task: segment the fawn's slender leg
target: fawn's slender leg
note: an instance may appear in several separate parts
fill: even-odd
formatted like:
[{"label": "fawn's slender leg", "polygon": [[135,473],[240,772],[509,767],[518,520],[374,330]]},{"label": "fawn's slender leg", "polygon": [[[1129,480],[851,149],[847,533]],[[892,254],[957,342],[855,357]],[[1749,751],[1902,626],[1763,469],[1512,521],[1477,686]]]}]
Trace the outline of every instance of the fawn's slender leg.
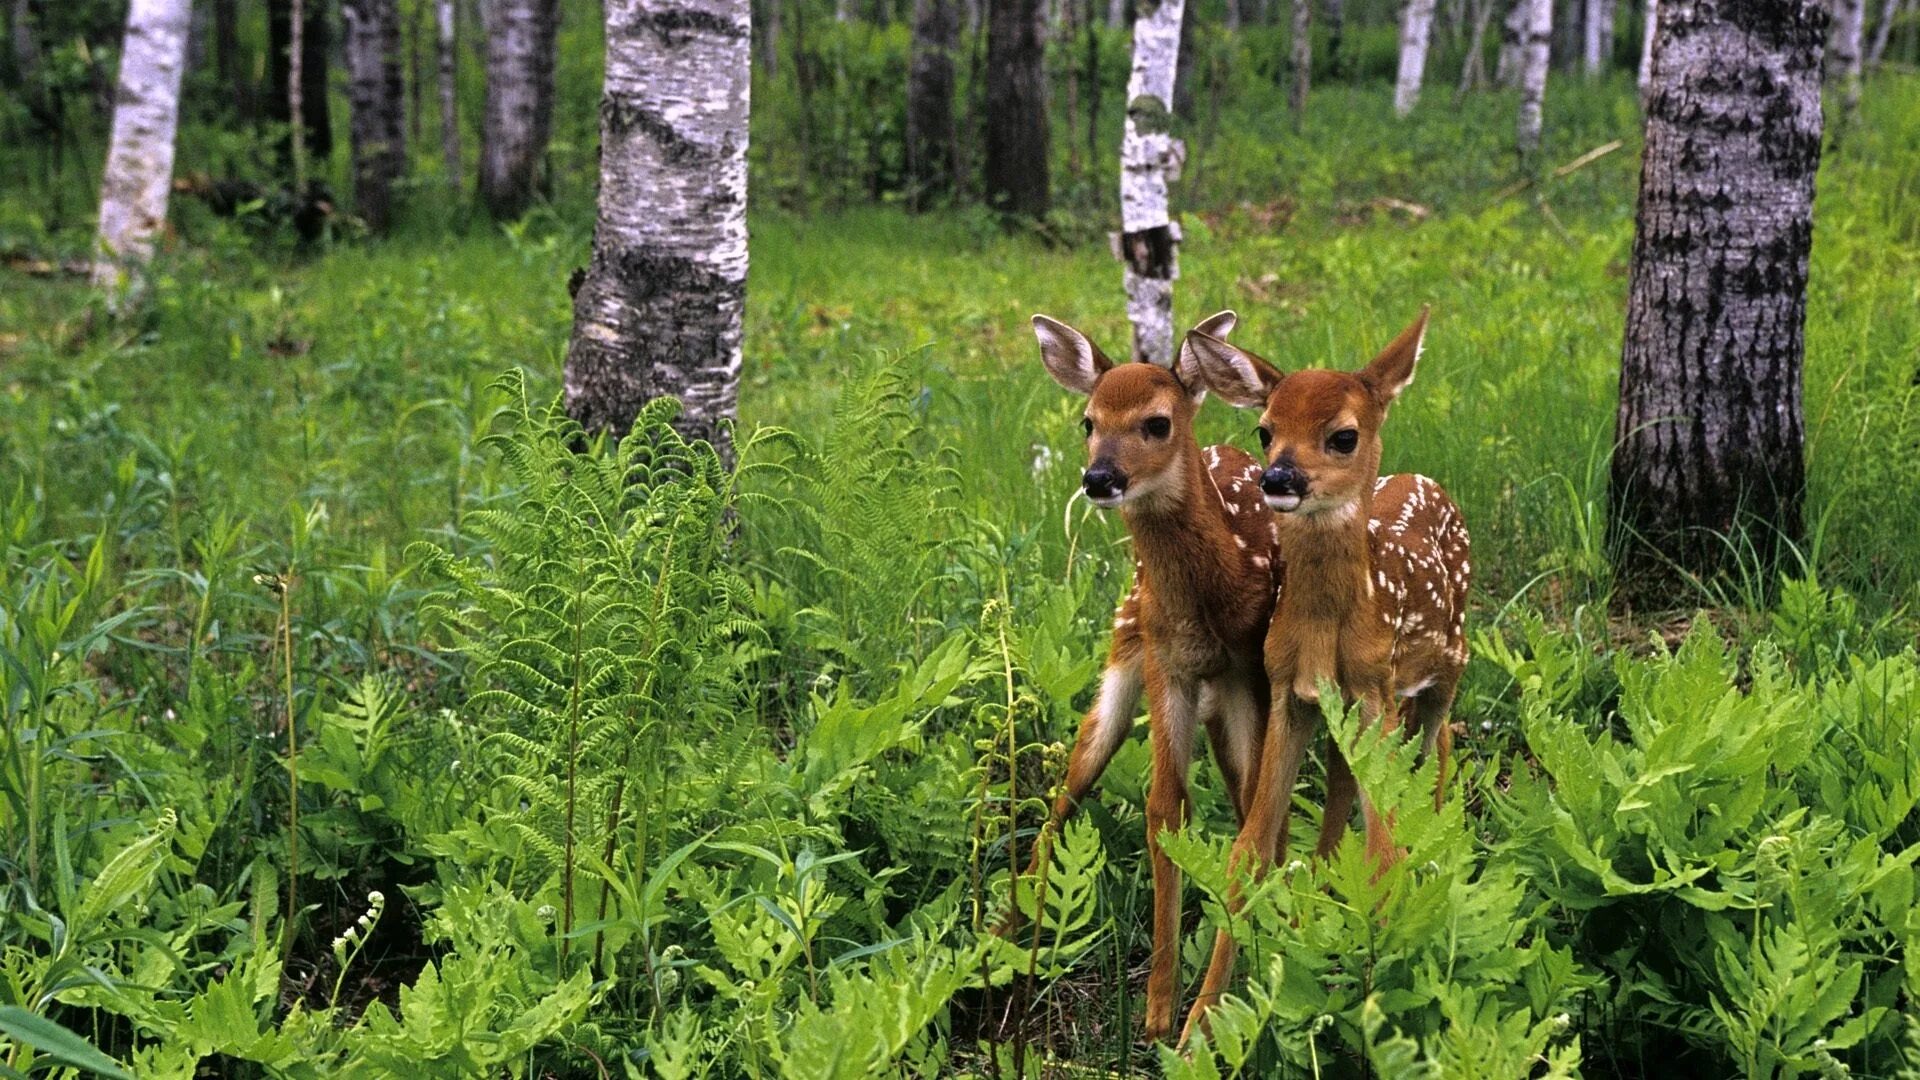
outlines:
[{"label": "fawn's slender leg", "polygon": [[1202,690],[1200,711],[1238,823],[1244,824],[1253,799],[1259,771],[1259,755],[1266,725],[1265,679],[1248,679],[1230,674],[1208,683]]},{"label": "fawn's slender leg", "polygon": [[[1275,856],[1287,828],[1293,788],[1318,716],[1317,709],[1284,695],[1268,725],[1261,760],[1261,776],[1249,815],[1236,839],[1229,865],[1231,874],[1252,859],[1256,875],[1262,874]],[[1218,931],[1206,975],[1190,1012],[1182,1036],[1182,1044],[1204,1023],[1204,1016],[1224,992],[1232,977],[1237,947],[1232,935],[1224,929]],[[1242,903],[1241,888],[1237,878],[1229,888],[1228,911],[1237,915]]]},{"label": "fawn's slender leg", "polygon": [[[1334,853],[1349,824],[1357,789],[1357,785],[1344,751],[1329,732],[1326,742],[1327,794],[1315,852],[1316,859],[1326,859]],[[1284,858],[1284,849],[1277,849],[1275,859]]]},{"label": "fawn's slender leg", "polygon": [[1194,681],[1171,678],[1149,654],[1144,665],[1150,710],[1153,768],[1146,809],[1148,851],[1151,863],[1154,894],[1153,911],[1153,937],[1144,1033],[1151,1042],[1164,1039],[1171,1029],[1173,1012],[1179,996],[1179,965],[1181,910],[1181,872],[1161,848],[1161,832],[1182,828],[1190,809],[1188,778],[1198,691]]},{"label": "fawn's slender leg", "polygon": [[1450,711],[1456,688],[1455,684],[1436,683],[1413,698],[1410,718],[1414,730],[1422,732],[1424,753],[1437,756],[1438,764],[1434,800],[1436,812],[1443,806],[1452,752],[1453,733],[1449,721]]}]

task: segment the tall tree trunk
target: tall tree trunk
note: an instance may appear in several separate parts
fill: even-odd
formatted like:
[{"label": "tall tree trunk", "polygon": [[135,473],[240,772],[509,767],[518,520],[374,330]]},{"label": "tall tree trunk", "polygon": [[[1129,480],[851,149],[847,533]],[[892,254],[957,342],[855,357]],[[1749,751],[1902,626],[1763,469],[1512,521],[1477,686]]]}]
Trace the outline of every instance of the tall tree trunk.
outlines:
[{"label": "tall tree trunk", "polygon": [[1831,47],[1832,55],[1826,67],[1828,81],[1838,84],[1841,88],[1842,106],[1836,127],[1835,138],[1849,125],[1858,107],[1862,89],[1865,0],[1833,0],[1832,6],[1834,22]]},{"label": "tall tree trunk", "polygon": [[1505,88],[1520,87],[1524,65],[1525,44],[1532,14],[1531,0],[1512,0],[1502,23],[1502,37],[1497,57],[1494,80],[1497,86]]},{"label": "tall tree trunk", "polygon": [[1585,0],[1583,23],[1583,71],[1590,76],[1603,72],[1608,59],[1611,34],[1611,4],[1606,0]]},{"label": "tall tree trunk", "polygon": [[443,166],[449,187],[457,198],[462,189],[463,173],[457,97],[457,44],[458,34],[457,11],[454,0],[434,0],[436,21],[437,75]]},{"label": "tall tree trunk", "polygon": [[125,298],[137,274],[152,257],[155,236],[165,224],[171,184],[180,93],[190,27],[191,0],[132,0],[128,12],[116,94],[109,154],[103,174],[94,283],[107,290],[116,303]]},{"label": "tall tree trunk", "polygon": [[1324,12],[1327,29],[1327,51],[1326,62],[1329,78],[1337,80],[1343,76],[1343,67],[1344,57],[1341,49],[1344,30],[1344,10],[1345,0],[1324,0]]},{"label": "tall tree trunk", "polygon": [[1402,12],[1399,42],[1399,64],[1394,97],[1395,114],[1403,117],[1409,114],[1417,102],[1423,78],[1435,7],[1435,0],[1408,0]]},{"label": "tall tree trunk", "polygon": [[1083,82],[1087,89],[1086,151],[1090,162],[1097,161],[1100,143],[1099,119],[1103,97],[1103,87],[1100,70],[1101,64],[1100,35],[1095,24],[1096,0],[1085,0],[1086,24],[1084,28],[1085,40],[1085,52]]},{"label": "tall tree trunk", "polygon": [[1643,101],[1650,92],[1652,84],[1655,50],[1659,17],[1659,0],[1646,0],[1644,16],[1642,49],[1638,73],[1638,83],[1640,95]]},{"label": "tall tree trunk", "polygon": [[1225,0],[1222,23],[1223,27],[1230,32],[1237,32],[1241,26],[1243,14],[1241,8],[1241,0]]},{"label": "tall tree trunk", "polygon": [[345,59],[348,72],[355,210],[373,232],[385,232],[392,222],[393,183],[402,175],[406,160],[405,95],[401,64],[401,32],[396,0],[343,0],[342,12],[345,25]]},{"label": "tall tree trunk", "polygon": [[958,15],[955,0],[915,0],[912,51],[909,75],[906,144],[909,183],[908,204],[913,211],[921,211],[952,191],[956,167],[954,156],[956,140],[954,109],[955,77],[954,53],[958,45]]},{"label": "tall tree trunk", "polygon": [[[296,162],[292,129],[298,127],[303,137],[299,142],[301,156],[327,160],[332,154],[332,131],[328,91],[331,42],[331,23],[326,0],[269,0],[267,8],[269,37],[268,80],[271,89],[266,95],[266,118],[288,127],[288,136],[282,144],[282,161],[304,179],[304,161]],[[302,117],[297,126],[292,117]]]},{"label": "tall tree trunk", "polygon": [[1885,0],[1866,61],[1870,65],[1877,68],[1882,62],[1889,42],[1892,28],[1900,9],[1902,0]]},{"label": "tall tree trunk", "polygon": [[1186,153],[1182,142],[1171,135],[1171,109],[1184,8],[1184,0],[1161,0],[1156,4],[1143,4],[1134,23],[1132,66],[1128,85],[1126,119],[1121,152],[1121,187],[1122,231],[1116,239],[1117,252],[1126,264],[1123,277],[1135,359],[1170,366],[1173,358],[1172,283],[1177,279],[1179,231],[1169,216],[1168,188],[1177,179]]},{"label": "tall tree trunk", "polygon": [[1311,0],[1291,0],[1291,53],[1292,83],[1289,101],[1296,132],[1302,129],[1310,90],[1312,49],[1311,28]]},{"label": "tall tree trunk", "polygon": [[1476,0],[1473,12],[1473,24],[1455,100],[1486,83],[1484,44],[1493,9],[1493,0]]},{"label": "tall tree trunk", "polygon": [[225,88],[235,115],[244,120],[252,120],[254,91],[248,66],[241,54],[238,0],[212,0],[214,51],[217,84]]},{"label": "tall tree trunk", "polygon": [[405,90],[408,96],[407,127],[411,143],[417,146],[423,142],[424,109],[423,100],[425,83],[423,60],[425,30],[423,24],[429,14],[424,0],[409,0],[408,6],[414,14],[407,22],[408,69]]},{"label": "tall tree trunk", "polygon": [[782,22],[782,11],[785,0],[764,0],[762,7],[763,16],[760,46],[761,62],[766,75],[770,78],[777,77],[779,64],[779,44]]},{"label": "tall tree trunk", "polygon": [[[1620,584],[1628,599],[1671,605],[1677,570],[1706,577],[1728,565],[1728,550],[1752,550],[1767,561],[1800,536],[1804,480],[1801,366],[1815,176],[1821,151],[1820,74],[1826,17],[1819,0],[1666,0],[1661,6],[1654,91],[1646,107],[1646,135],[1633,254],[1610,496]],[[1724,539],[1751,526],[1750,546]]]},{"label": "tall tree trunk", "polygon": [[[1184,5],[1179,30],[1179,43],[1174,78],[1172,106],[1176,116],[1183,121],[1192,121],[1196,114],[1196,103],[1191,84],[1195,68],[1195,32],[1199,14],[1192,7]],[[1136,33],[1139,19],[1146,16],[1137,8],[1136,15]]]},{"label": "tall tree trunk", "polygon": [[1531,161],[1540,148],[1543,100],[1549,65],[1552,33],[1553,0],[1519,0],[1527,10],[1519,57],[1521,98],[1516,129],[1516,146],[1523,160]]},{"label": "tall tree trunk", "polygon": [[677,395],[684,408],[675,426],[692,438],[706,439],[731,461],[731,443],[726,424],[735,416],[748,262],[746,203],[751,33],[749,0],[608,0],[606,7],[606,76],[602,107],[599,209],[591,260],[574,295],[574,323],[565,366],[565,400],[568,413],[588,429],[625,433],[644,401],[659,395]]},{"label": "tall tree trunk", "polygon": [[25,105],[39,127],[58,135],[59,123],[46,85],[39,33],[32,0],[11,0],[11,44],[16,74],[19,79]]},{"label": "tall tree trunk", "polygon": [[1109,0],[1107,15],[1107,25],[1111,28],[1116,29],[1127,25],[1129,8],[1128,0]]},{"label": "tall tree trunk", "polygon": [[547,150],[551,123],[558,7],[557,0],[490,0],[487,34],[487,75],[479,181],[481,199],[495,219],[512,220],[525,213],[542,189],[542,166]]},{"label": "tall tree trunk", "polygon": [[984,190],[988,206],[1003,213],[1033,218],[1043,217],[1050,208],[1050,143],[1043,42],[1040,34],[1039,0],[989,0],[986,68],[994,75],[986,80]]},{"label": "tall tree trunk", "polygon": [[1084,177],[1084,165],[1079,142],[1072,135],[1080,126],[1080,110],[1082,91],[1082,68],[1075,62],[1071,49],[1079,29],[1081,0],[1060,0],[1064,41],[1067,46],[1060,51],[1061,61],[1066,70],[1066,91],[1065,114],[1069,180],[1076,184]]}]

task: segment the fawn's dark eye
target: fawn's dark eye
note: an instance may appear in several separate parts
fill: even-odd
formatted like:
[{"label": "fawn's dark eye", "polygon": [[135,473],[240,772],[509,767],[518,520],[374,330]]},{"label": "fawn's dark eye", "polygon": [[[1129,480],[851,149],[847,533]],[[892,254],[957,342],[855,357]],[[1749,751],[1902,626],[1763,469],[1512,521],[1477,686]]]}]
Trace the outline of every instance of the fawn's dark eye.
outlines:
[{"label": "fawn's dark eye", "polygon": [[1341,454],[1349,454],[1355,451],[1358,441],[1358,433],[1356,429],[1349,428],[1337,431],[1328,436],[1326,444],[1329,450]]},{"label": "fawn's dark eye", "polygon": [[1146,420],[1143,426],[1145,432],[1148,437],[1158,439],[1168,438],[1171,431],[1170,418],[1156,416]]},{"label": "fawn's dark eye", "polygon": [[1094,424],[1090,417],[1083,417],[1081,426],[1084,434],[1088,437],[1092,435]]},{"label": "fawn's dark eye", "polygon": [[1272,431],[1263,425],[1256,430],[1261,449],[1265,450],[1269,448],[1272,441]]}]

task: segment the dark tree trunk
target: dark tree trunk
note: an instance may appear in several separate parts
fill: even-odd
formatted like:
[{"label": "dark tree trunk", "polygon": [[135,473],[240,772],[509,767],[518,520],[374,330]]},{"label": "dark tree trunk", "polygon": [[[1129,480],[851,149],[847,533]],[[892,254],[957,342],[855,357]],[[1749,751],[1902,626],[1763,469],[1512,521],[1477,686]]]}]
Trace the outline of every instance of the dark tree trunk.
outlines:
[{"label": "dark tree trunk", "polygon": [[1324,0],[1324,11],[1327,28],[1327,52],[1326,56],[1327,74],[1330,79],[1337,80],[1342,77],[1344,58],[1341,49],[1344,30],[1344,0]]},{"label": "dark tree trunk", "polygon": [[24,103],[38,128],[59,137],[60,125],[45,81],[40,38],[34,6],[31,0],[11,0],[10,42],[16,76],[21,88]]},{"label": "dark tree trunk", "polygon": [[542,168],[551,127],[558,6],[557,0],[491,0],[487,26],[486,92],[479,183],[480,196],[494,218],[511,221],[524,213],[543,190]]},{"label": "dark tree trunk", "polygon": [[1172,108],[1175,115],[1183,121],[1192,121],[1195,117],[1196,104],[1191,82],[1194,67],[1195,25],[1197,21],[1196,4],[1189,2],[1184,5],[1174,83]]},{"label": "dark tree trunk", "polygon": [[958,12],[955,0],[915,0],[912,54],[909,79],[906,139],[909,207],[918,212],[952,191],[955,176],[954,53],[958,44]]},{"label": "dark tree trunk", "polygon": [[[301,109],[306,150],[310,157],[325,159],[332,153],[332,134],[328,95],[328,63],[331,51],[330,23],[327,0],[304,0],[302,22]],[[268,120],[284,124],[291,124],[289,85],[290,67],[288,54],[292,37],[290,23],[292,0],[268,0],[269,31],[268,84],[272,89],[266,96]],[[291,160],[291,146],[282,142],[282,160]]]},{"label": "dark tree trunk", "polygon": [[215,65],[217,81],[232,96],[229,103],[235,115],[244,121],[250,121],[253,116],[255,92],[248,63],[241,53],[239,30],[239,0],[213,0],[212,9]]},{"label": "dark tree trunk", "polygon": [[983,185],[988,206],[1004,213],[1032,218],[1044,217],[1050,209],[1050,140],[1040,0],[989,0],[986,68],[993,76],[985,80],[985,155]]},{"label": "dark tree trunk", "polygon": [[708,440],[731,461],[727,423],[734,416],[741,359],[742,323],[748,259],[746,216],[750,27],[749,0],[607,0],[607,68],[601,115],[600,195],[591,262],[574,293],[574,325],[564,368],[567,411],[587,429],[626,433],[643,403],[658,395],[676,395],[684,407],[676,426],[690,437]]},{"label": "dark tree trunk", "polygon": [[348,72],[355,210],[373,232],[385,232],[391,223],[395,182],[403,175],[406,160],[405,95],[401,64],[401,32],[396,0],[343,0],[346,68]]},{"label": "dark tree trunk", "polygon": [[1100,144],[1099,131],[1099,120],[1103,95],[1100,74],[1101,55],[1096,6],[1097,0],[1085,0],[1085,64],[1083,78],[1087,101],[1086,148],[1089,162],[1097,162]]},{"label": "dark tree trunk", "polygon": [[1826,14],[1817,0],[1662,0],[1652,93],[1649,98],[1610,496],[1620,587],[1629,603],[1669,606],[1682,573],[1705,577],[1730,567],[1730,552],[1753,552],[1763,567],[1801,537],[1804,476],[1801,366],[1814,185],[1821,149],[1821,68]]}]

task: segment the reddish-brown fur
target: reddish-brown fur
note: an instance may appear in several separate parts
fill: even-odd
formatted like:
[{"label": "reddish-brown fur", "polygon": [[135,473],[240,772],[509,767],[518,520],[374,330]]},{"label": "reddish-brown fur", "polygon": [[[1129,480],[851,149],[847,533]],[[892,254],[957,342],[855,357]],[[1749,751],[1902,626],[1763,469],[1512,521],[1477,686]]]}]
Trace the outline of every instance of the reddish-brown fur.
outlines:
[{"label": "reddish-brown fur", "polygon": [[[1452,739],[1445,720],[1466,659],[1463,619],[1471,568],[1468,537],[1458,509],[1438,484],[1421,476],[1378,477],[1381,426],[1393,400],[1413,376],[1428,317],[1421,317],[1361,372],[1305,371],[1286,377],[1254,355],[1197,332],[1188,338],[1210,386],[1236,405],[1264,405],[1262,428],[1271,435],[1268,463],[1292,466],[1305,476],[1304,494],[1275,518],[1289,562],[1289,586],[1280,598],[1263,654],[1273,696],[1258,780],[1234,853],[1235,864],[1251,856],[1260,868],[1285,851],[1290,797],[1307,744],[1319,727],[1318,686],[1329,681],[1387,731],[1398,730],[1404,714],[1440,758],[1436,805],[1442,797]],[[1189,1035],[1231,980],[1235,942],[1222,931],[1186,1029]],[[1351,773],[1331,769],[1327,806],[1317,853],[1325,857],[1336,845],[1354,795]],[[1362,799],[1368,851],[1382,870],[1398,857],[1390,835],[1390,816]],[[1344,430],[1356,433],[1351,451],[1336,450],[1334,435]]]}]

